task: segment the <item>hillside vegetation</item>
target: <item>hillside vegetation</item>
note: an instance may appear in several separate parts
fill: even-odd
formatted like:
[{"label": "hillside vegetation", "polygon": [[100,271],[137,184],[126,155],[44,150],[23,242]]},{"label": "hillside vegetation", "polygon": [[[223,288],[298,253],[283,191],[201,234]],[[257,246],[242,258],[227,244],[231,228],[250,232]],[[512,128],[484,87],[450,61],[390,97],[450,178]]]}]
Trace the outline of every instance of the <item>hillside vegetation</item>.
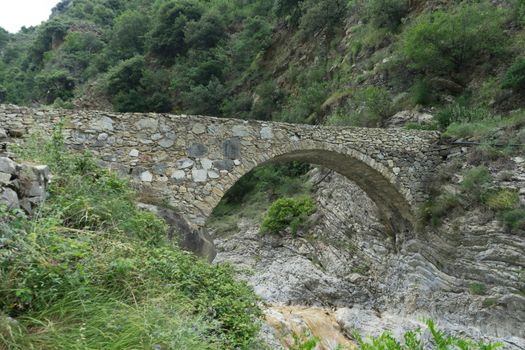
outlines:
[{"label": "hillside vegetation", "polygon": [[483,157],[488,158],[523,151],[525,114],[522,109],[525,97],[525,6],[522,0],[428,0],[274,0],[61,0],[54,9],[50,20],[37,27],[25,28],[15,35],[0,29],[0,103],[33,104],[52,104],[59,107],[109,109],[127,112],[154,111],[331,125],[384,126],[387,119],[401,110],[429,110],[435,117],[429,125],[411,124],[406,127],[443,130],[446,137],[484,143]]},{"label": "hillside vegetation", "polygon": [[56,7],[50,20],[35,28],[25,28],[15,35],[0,30],[0,101],[22,104],[37,103],[84,107],[111,108],[120,111],[148,111],[186,113],[295,122],[346,125],[381,126],[385,119],[400,110],[418,107],[433,107],[441,113],[434,127],[444,129],[454,123],[505,118],[508,112],[522,107],[525,79],[524,42],[525,6],[521,0],[498,1],[338,0],[315,1],[311,0],[156,0],[63,0]]}]

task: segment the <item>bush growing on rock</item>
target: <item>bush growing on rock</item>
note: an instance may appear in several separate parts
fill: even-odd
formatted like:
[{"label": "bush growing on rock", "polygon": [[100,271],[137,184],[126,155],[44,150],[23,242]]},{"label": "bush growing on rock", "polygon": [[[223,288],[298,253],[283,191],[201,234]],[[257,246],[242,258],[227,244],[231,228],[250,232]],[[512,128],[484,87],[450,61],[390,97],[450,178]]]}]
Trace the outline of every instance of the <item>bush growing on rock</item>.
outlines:
[{"label": "bush growing on rock", "polygon": [[365,88],[359,89],[353,93],[349,102],[339,113],[331,117],[328,121],[328,125],[344,125],[370,127],[380,127],[385,119],[391,116],[392,110],[392,99],[388,90],[381,87],[370,86]]},{"label": "bush growing on rock", "polygon": [[276,234],[289,227],[293,235],[295,235],[300,227],[304,224],[308,217],[316,211],[315,205],[311,197],[307,196],[303,196],[295,198],[281,198],[275,201],[270,207],[261,226],[261,233],[274,233]]}]

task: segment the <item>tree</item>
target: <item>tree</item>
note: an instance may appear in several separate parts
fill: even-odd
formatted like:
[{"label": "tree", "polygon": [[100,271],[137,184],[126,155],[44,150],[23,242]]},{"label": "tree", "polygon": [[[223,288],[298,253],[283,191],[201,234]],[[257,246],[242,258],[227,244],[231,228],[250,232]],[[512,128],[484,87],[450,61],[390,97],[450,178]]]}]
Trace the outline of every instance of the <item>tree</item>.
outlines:
[{"label": "tree", "polygon": [[207,13],[197,21],[192,21],[187,24],[184,33],[187,44],[194,48],[205,49],[209,49],[214,47],[218,44],[220,40],[226,38],[226,29],[220,17],[213,13]]},{"label": "tree", "polygon": [[166,63],[173,63],[176,56],[186,51],[185,29],[188,22],[199,20],[203,12],[200,6],[193,2],[189,1],[169,1],[160,6],[155,22],[156,24],[151,33],[150,44],[150,51],[162,61]]},{"label": "tree", "polygon": [[493,55],[502,52],[506,43],[506,36],[502,28],[505,17],[503,13],[492,5],[487,3],[463,4],[449,11],[440,10],[430,14],[424,15],[411,27],[405,31],[403,38],[403,50],[405,54],[412,62],[414,67],[428,73],[439,75],[445,75],[460,71],[468,64],[474,62],[484,55]]},{"label": "tree", "polygon": [[29,50],[28,60],[27,61],[30,65],[39,66],[43,63],[44,54],[63,41],[69,29],[69,24],[60,19],[52,19],[44,24],[43,26],[38,29],[37,36]]},{"label": "tree", "polygon": [[409,4],[408,0],[368,0],[363,3],[365,10],[365,14],[373,25],[377,27],[385,27],[391,30],[396,30],[401,23],[401,20],[408,14],[409,8]]},{"label": "tree", "polygon": [[327,0],[323,1],[311,0],[305,0],[301,5],[303,15],[300,20],[299,26],[303,33],[309,36],[314,34],[324,29],[325,29],[331,32],[335,26],[339,23],[345,15],[347,10],[347,1],[343,0]]},{"label": "tree", "polygon": [[291,25],[296,26],[298,25],[301,14],[301,9],[299,5],[304,1],[302,0],[275,0],[274,7],[274,12],[277,17],[280,18],[286,19]]},{"label": "tree", "polygon": [[112,31],[110,45],[115,56],[121,59],[127,59],[137,55],[144,54],[145,49],[146,35],[149,30],[149,18],[142,13],[134,10],[128,10],[117,17]]},{"label": "tree", "polygon": [[168,89],[169,85],[169,75],[161,69],[154,71],[147,67],[143,56],[136,56],[132,58],[124,61],[109,71],[107,88],[106,93],[111,97],[111,101],[116,110],[123,112],[145,112],[149,111],[158,112],[171,112],[172,106]]},{"label": "tree", "polygon": [[6,30],[1,27],[0,28],[0,52],[2,51],[7,44],[9,40],[9,34]]},{"label": "tree", "polygon": [[58,98],[59,98],[65,101],[71,99],[73,96],[73,90],[75,86],[75,82],[68,71],[62,70],[58,70],[54,71],[45,71],[39,74],[35,77],[36,89],[38,96],[47,104],[53,103]]},{"label": "tree", "polygon": [[525,58],[520,57],[513,63],[506,73],[505,77],[502,84],[502,88],[509,88],[519,90],[525,90]]}]

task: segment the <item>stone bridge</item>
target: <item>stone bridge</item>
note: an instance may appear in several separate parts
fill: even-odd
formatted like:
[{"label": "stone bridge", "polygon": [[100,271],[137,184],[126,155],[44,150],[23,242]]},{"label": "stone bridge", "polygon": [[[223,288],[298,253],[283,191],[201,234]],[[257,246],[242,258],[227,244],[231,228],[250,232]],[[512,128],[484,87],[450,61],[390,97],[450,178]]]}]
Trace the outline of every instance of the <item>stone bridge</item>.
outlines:
[{"label": "stone bridge", "polygon": [[437,132],[409,131],[398,129],[383,129],[298,125],[259,121],[248,121],[196,116],[143,113],[139,114],[123,114],[107,112],[34,109],[0,104],[0,128],[6,130],[8,137],[19,137],[35,131],[51,131],[54,125],[63,120],[66,143],[74,149],[89,149],[103,164],[132,177],[144,194],[175,207],[193,228],[203,226],[207,218],[229,188],[240,178],[255,167],[269,162],[298,160],[327,167],[347,177],[361,187],[377,205],[384,223],[395,233],[414,223],[414,208],[426,199],[425,184],[426,180],[440,160],[436,144],[440,136]]}]

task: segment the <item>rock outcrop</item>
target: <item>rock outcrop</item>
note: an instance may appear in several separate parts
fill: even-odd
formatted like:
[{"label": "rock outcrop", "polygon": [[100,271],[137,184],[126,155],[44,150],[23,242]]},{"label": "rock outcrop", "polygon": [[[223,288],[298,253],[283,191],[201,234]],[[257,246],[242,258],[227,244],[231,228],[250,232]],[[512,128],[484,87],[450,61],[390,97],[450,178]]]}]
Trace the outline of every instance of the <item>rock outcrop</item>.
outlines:
[{"label": "rock outcrop", "polygon": [[23,209],[28,215],[32,214],[34,208],[45,200],[47,195],[46,190],[47,185],[50,180],[51,176],[49,168],[45,165],[36,165],[23,163],[19,164],[7,157],[0,157],[0,204],[6,205],[9,210],[18,209]]},{"label": "rock outcrop", "polygon": [[[486,339],[502,341],[508,348],[521,349],[525,346],[525,299],[524,294],[525,240],[523,236],[509,234],[496,219],[472,210],[466,215],[446,222],[440,227],[421,230],[410,237],[391,237],[378,219],[377,207],[362,190],[342,176],[328,170],[315,170],[310,174],[313,183],[319,183],[313,192],[318,208],[314,225],[296,238],[289,237],[261,236],[258,231],[258,223],[243,222],[234,236],[215,238],[218,252],[216,261],[223,262],[228,261],[241,268],[242,275],[268,303],[280,305],[305,305],[328,306],[336,309],[336,317],[346,335],[358,330],[364,335],[377,335],[377,331],[389,330],[397,334],[421,324],[421,319],[432,318],[446,331],[458,336],[477,338],[486,335]],[[476,283],[484,286],[484,293],[478,295],[469,288]],[[521,177],[516,169],[515,178]]]}]

